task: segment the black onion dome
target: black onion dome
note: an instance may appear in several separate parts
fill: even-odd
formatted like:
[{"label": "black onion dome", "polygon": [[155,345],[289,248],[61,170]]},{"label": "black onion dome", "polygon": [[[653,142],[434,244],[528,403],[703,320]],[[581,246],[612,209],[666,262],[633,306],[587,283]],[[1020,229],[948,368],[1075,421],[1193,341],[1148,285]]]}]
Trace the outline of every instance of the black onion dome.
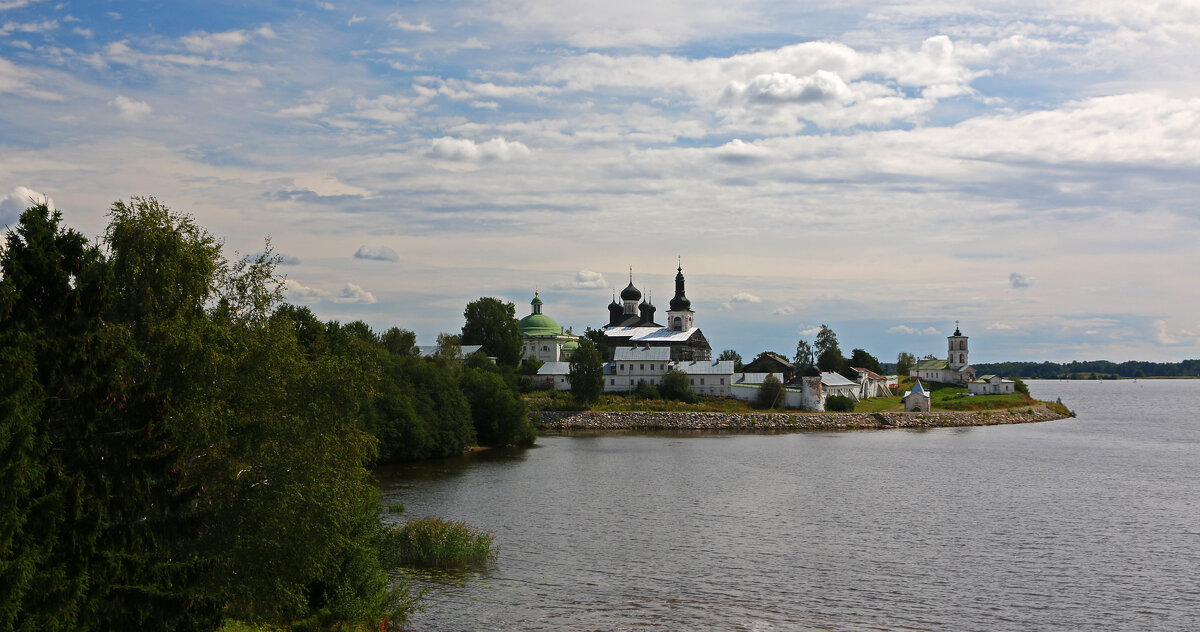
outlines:
[{"label": "black onion dome", "polygon": [[637,301],[641,299],[642,295],[640,291],[635,287],[631,281],[627,287],[620,293],[620,296],[623,301]]},{"label": "black onion dome", "polygon": [[683,311],[691,309],[691,305],[690,300],[686,298],[684,287],[684,278],[682,274],[681,268],[679,268],[675,280],[676,290],[675,295],[669,303],[670,310],[675,311]]}]

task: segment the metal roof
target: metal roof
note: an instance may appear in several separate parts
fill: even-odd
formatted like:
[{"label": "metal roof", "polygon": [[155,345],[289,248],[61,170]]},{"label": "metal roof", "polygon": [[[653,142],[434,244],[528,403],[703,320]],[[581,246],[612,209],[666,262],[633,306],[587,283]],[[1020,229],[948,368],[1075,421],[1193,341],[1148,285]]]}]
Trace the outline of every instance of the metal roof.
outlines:
[{"label": "metal roof", "polygon": [[734,372],[734,362],[730,360],[725,361],[702,361],[680,362],[676,363],[673,367],[690,375],[732,375]]},{"label": "metal roof", "polygon": [[856,386],[856,383],[835,372],[821,372],[821,381],[824,386]]},{"label": "metal roof", "polygon": [[612,337],[629,337],[631,342],[682,342],[686,341],[699,330],[695,329],[684,331],[673,331],[666,327],[611,327],[604,330],[605,335]]},{"label": "metal roof", "polygon": [[783,382],[783,377],[782,373],[741,373],[736,376],[734,383],[737,384],[762,384],[768,376],[774,375],[777,380]]},{"label": "metal roof", "polygon": [[929,360],[923,360],[918,363],[915,368],[917,370],[943,370],[948,368],[948,362],[943,359],[931,359]]},{"label": "metal roof", "polygon": [[658,361],[665,362],[670,360],[670,355],[671,349],[668,347],[618,347],[614,349],[614,361],[634,362],[643,361]]},{"label": "metal roof", "polygon": [[569,374],[570,363],[561,361],[545,362],[538,370],[537,375],[565,375]]},{"label": "metal roof", "polygon": [[[436,355],[440,348],[438,345],[417,345],[417,349],[421,357],[430,357]],[[461,345],[461,354],[464,358],[482,349],[482,345]]]}]

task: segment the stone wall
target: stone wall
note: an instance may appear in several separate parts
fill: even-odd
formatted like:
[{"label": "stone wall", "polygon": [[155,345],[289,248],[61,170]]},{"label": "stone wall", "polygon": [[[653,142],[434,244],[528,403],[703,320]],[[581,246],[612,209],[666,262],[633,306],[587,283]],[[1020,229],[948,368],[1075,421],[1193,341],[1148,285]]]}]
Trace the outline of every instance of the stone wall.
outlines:
[{"label": "stone wall", "polygon": [[795,430],[832,430],[945,427],[998,425],[1050,421],[1074,415],[1062,415],[1039,405],[1028,408],[988,411],[948,412],[824,413],[756,413],[738,414],[718,413],[652,412],[546,411],[530,413],[531,420],[540,430],[555,431],[584,430]]}]

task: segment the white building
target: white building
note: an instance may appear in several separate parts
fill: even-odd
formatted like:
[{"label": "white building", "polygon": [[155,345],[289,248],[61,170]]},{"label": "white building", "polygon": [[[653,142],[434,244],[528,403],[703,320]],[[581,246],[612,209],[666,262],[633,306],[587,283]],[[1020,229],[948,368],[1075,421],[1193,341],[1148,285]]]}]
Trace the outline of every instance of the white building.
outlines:
[{"label": "white building", "polygon": [[931,397],[924,389],[919,379],[915,383],[911,391],[906,391],[902,399],[905,411],[914,412],[930,412],[931,406]]},{"label": "white building", "polygon": [[820,376],[823,393],[822,402],[830,396],[843,396],[848,397],[856,401],[860,400],[859,393],[859,384],[835,372],[822,372]]},{"label": "white building", "polygon": [[985,375],[968,383],[968,389],[971,395],[1003,394],[1011,394],[1015,392],[1015,382],[995,375]]},{"label": "white building", "polygon": [[956,329],[953,335],[948,337],[947,360],[934,359],[920,361],[910,372],[910,376],[932,382],[965,385],[975,379],[975,371],[969,364],[968,337],[962,335],[956,321]]},{"label": "white building", "polygon": [[713,396],[728,396],[733,374],[734,361],[671,361],[672,351],[670,347],[639,346],[635,347],[617,347],[614,351],[614,359],[606,364],[604,370],[604,392],[627,392],[635,390],[641,381],[660,386],[667,371],[672,369],[687,373],[693,391],[700,395]]},{"label": "white building", "polygon": [[620,303],[614,298],[608,307],[609,315],[608,323],[602,328],[611,347],[638,346],[665,347],[671,350],[670,361],[702,361],[711,360],[711,347],[701,331],[695,327],[695,314],[685,293],[685,281],[679,266],[675,280],[675,296],[670,300],[666,326],[654,321],[656,308],[633,284],[631,271],[629,284],[620,294]]},{"label": "white building", "polygon": [[567,360],[578,346],[578,337],[573,335],[548,316],[542,313],[542,302],[535,290],[535,296],[531,302],[531,313],[520,320],[518,324],[523,340],[523,357],[537,360],[547,363]]}]

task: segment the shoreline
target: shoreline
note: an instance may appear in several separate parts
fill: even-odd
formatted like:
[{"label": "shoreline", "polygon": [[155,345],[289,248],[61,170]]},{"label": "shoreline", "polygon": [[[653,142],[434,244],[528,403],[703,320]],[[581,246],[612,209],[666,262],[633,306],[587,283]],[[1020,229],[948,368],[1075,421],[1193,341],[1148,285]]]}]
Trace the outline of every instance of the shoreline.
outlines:
[{"label": "shoreline", "polygon": [[1075,413],[1065,414],[1051,410],[1042,403],[1022,408],[973,411],[846,413],[766,413],[662,412],[546,411],[529,413],[531,420],[540,432],[630,430],[875,430],[901,428],[927,428],[1005,425],[1051,421],[1073,417]]}]

